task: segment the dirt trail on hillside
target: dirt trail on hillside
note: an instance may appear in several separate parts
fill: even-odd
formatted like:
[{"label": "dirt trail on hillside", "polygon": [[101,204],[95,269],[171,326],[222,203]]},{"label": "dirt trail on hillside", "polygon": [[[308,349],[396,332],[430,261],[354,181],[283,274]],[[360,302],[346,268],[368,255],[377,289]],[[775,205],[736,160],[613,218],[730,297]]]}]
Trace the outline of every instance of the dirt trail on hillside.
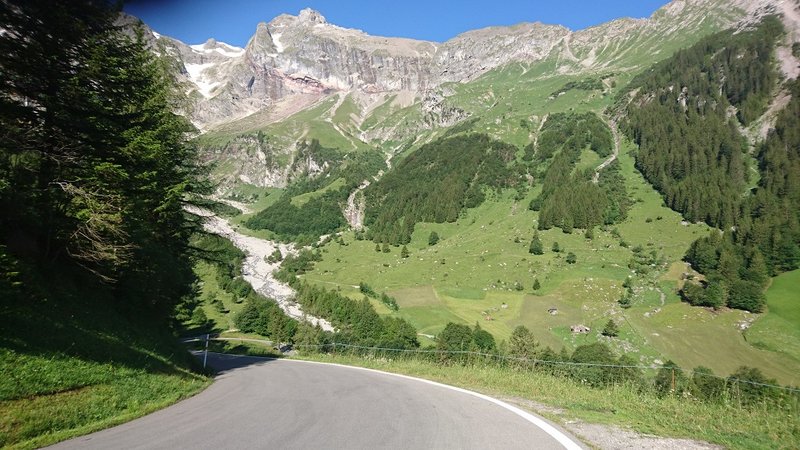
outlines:
[{"label": "dirt trail on hillside", "polygon": [[[361,230],[363,227],[363,223],[366,205],[363,195],[359,196],[360,193],[370,185],[372,181],[377,181],[382,177],[385,172],[382,168],[373,178],[373,180],[365,180],[348,196],[347,205],[343,211],[343,214],[349,225],[355,230]],[[392,154],[387,152],[385,156],[385,162],[387,167],[386,171],[390,170],[392,166],[391,162]]]},{"label": "dirt trail on hillside", "polygon": [[244,214],[250,214],[254,212],[251,207],[251,205],[233,200],[224,198],[214,197],[213,200],[226,204],[235,208],[239,210]]},{"label": "dirt trail on hillside", "polygon": [[360,191],[361,192],[370,185],[370,180],[364,180],[361,185],[348,195],[347,205],[344,211],[344,216],[351,228],[355,230],[360,230],[363,228],[363,224],[365,208],[365,204],[363,195],[359,196]]},{"label": "dirt trail on hillside", "polygon": [[268,263],[265,258],[273,253],[276,248],[284,255],[296,253],[293,246],[273,242],[268,240],[245,235],[235,230],[228,221],[217,216],[210,211],[192,206],[185,207],[188,212],[203,218],[204,229],[209,232],[224,237],[245,253],[245,258],[242,269],[242,276],[253,288],[257,292],[274,300],[287,315],[297,320],[309,322],[313,325],[319,325],[324,331],[334,331],[334,327],[327,320],[304,313],[302,309],[294,300],[295,292],[289,285],[275,279],[272,272],[279,267],[279,263]]},{"label": "dirt trail on hillside", "polygon": [[596,169],[593,177],[592,182],[596,184],[599,182],[600,172],[603,170],[614,161],[616,160],[619,154],[620,144],[620,138],[616,122],[612,119],[608,119],[607,122],[612,133],[613,138],[614,142],[614,147],[612,155],[602,162]]}]

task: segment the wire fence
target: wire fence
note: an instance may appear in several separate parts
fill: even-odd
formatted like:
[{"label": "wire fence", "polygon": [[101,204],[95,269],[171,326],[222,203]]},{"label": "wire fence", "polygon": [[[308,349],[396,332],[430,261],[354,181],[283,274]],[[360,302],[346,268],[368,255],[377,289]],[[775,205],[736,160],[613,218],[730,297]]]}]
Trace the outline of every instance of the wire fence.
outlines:
[{"label": "wire fence", "polygon": [[[333,342],[322,344],[295,344],[290,347],[297,349],[314,349],[318,351],[336,353],[336,349],[351,350],[362,355],[366,353],[388,353],[409,355],[446,356],[468,356],[494,360],[500,362],[508,362],[519,363],[533,367],[595,368],[604,369],[630,369],[656,371],[664,369],[671,370],[673,375],[673,389],[674,387],[674,373],[681,373],[689,378],[699,376],[721,380],[727,383],[740,383],[755,386],[769,388],[791,393],[800,393],[800,388],[760,382],[744,379],[732,376],[727,377],[705,372],[684,369],[676,366],[596,363],[529,358],[493,353],[479,352],[468,350],[410,349],[369,346]],[[274,345],[273,341],[248,338],[230,337],[220,337],[216,336],[206,338],[212,341],[241,342],[250,342],[270,346]],[[206,335],[183,339],[183,343],[198,342],[205,342]]]}]

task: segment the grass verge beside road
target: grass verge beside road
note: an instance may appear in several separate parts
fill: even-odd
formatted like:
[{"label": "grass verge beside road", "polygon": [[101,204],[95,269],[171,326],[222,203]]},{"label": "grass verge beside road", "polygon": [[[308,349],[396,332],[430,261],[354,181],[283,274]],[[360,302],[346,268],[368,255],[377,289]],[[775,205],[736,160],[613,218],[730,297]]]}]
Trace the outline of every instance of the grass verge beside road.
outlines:
[{"label": "grass verge beside road", "polygon": [[0,447],[17,449],[38,448],[120,424],[159,410],[196,393],[208,385],[211,381],[196,375],[184,373],[168,374],[152,373],[142,370],[130,370],[111,364],[104,367],[93,367],[94,373],[87,371],[85,375],[109,378],[100,383],[54,393],[0,401]]},{"label": "grass verge beside road", "polygon": [[196,362],[165,325],[129,312],[124,305],[115,304],[114,300],[92,292],[65,293],[58,288],[63,279],[55,276],[51,285],[39,284],[45,295],[35,300],[15,302],[0,307],[0,392],[0,448],[38,448],[135,419],[195,394],[209,385],[211,380],[200,372]]},{"label": "grass verge beside road", "polygon": [[660,398],[653,393],[638,391],[627,385],[615,385],[602,389],[593,388],[575,381],[546,374],[500,367],[491,364],[455,365],[443,366],[413,359],[391,359],[363,357],[348,355],[313,354],[303,356],[302,359],[363,367],[414,376],[448,384],[507,399],[518,399],[523,406],[529,400],[546,405],[538,413],[552,420],[565,424],[576,420],[624,427],[643,433],[667,437],[698,439],[734,449],[800,448],[800,421],[792,412],[764,406],[756,406],[746,409],[723,403],[707,403],[687,398],[668,397]]}]

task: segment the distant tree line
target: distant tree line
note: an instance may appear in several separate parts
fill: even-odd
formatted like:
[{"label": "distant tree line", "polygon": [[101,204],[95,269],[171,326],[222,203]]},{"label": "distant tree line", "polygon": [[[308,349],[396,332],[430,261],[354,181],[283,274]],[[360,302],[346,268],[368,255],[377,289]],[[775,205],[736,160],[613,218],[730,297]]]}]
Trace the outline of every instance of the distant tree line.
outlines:
[{"label": "distant tree line", "polygon": [[264,297],[252,291],[248,291],[247,299],[242,310],[235,317],[235,324],[240,331],[246,333],[254,333],[268,338],[276,343],[282,343],[293,342],[299,326],[297,321],[287,316],[273,300]]},{"label": "distant tree line", "polygon": [[[572,379],[600,390],[615,385],[624,385],[637,390],[650,390],[662,397],[674,396],[698,401],[727,403],[746,408],[767,406],[796,411],[800,406],[800,394],[790,390],[781,389],[776,380],[767,378],[759,369],[743,366],[727,377],[717,376],[710,368],[699,366],[691,371],[685,371],[670,359],[660,366],[653,377],[647,377],[638,361],[626,355],[617,356],[604,341],[581,345],[571,352],[564,348],[557,352],[548,347],[542,347],[528,327],[520,325],[514,329],[508,342],[496,344],[493,336],[476,324],[473,328],[463,324],[448,323],[436,337],[436,346],[425,348],[426,352],[417,354],[365,349],[351,349],[345,346],[337,347],[337,351],[393,358],[407,358],[424,360],[434,364],[458,364],[477,367],[484,365],[500,366],[516,371],[534,371]],[[602,333],[612,338],[621,331],[611,320]],[[331,347],[322,347],[320,351],[332,351]]]},{"label": "distant tree line", "polygon": [[559,151],[565,150],[569,155],[569,160],[573,162],[579,158],[582,150],[588,147],[602,157],[612,155],[614,148],[613,137],[608,127],[596,114],[590,112],[586,113],[557,113],[549,115],[541,130],[534,153],[534,159],[543,162],[551,158]]},{"label": "distant tree line", "polygon": [[[597,224],[614,223],[624,219],[629,203],[618,168],[613,164],[607,168],[599,184],[591,183],[591,171],[575,173],[574,167],[583,149],[588,148],[605,157],[613,152],[613,138],[607,126],[596,114],[553,114],[545,123],[536,150],[530,145],[523,150],[522,162],[518,160],[516,148],[480,134],[447,135],[423,146],[400,162],[396,167],[364,191],[367,206],[364,237],[380,244],[403,245],[409,243],[416,222],[455,222],[465,208],[476,207],[484,201],[489,191],[518,186],[524,196],[523,179],[532,172],[535,178],[544,178],[544,193],[534,202],[542,209],[543,229],[553,226],[589,228]],[[251,218],[246,224],[250,228],[272,230],[282,239],[308,244],[320,235],[334,232],[347,225],[341,212],[348,196],[357,185],[385,166],[385,162],[374,152],[362,152],[345,158],[313,141],[301,144],[297,160],[306,159],[325,162],[328,166],[321,175],[296,179],[284,193],[278,202]],[[291,198],[304,193],[319,191],[338,178],[346,179],[345,187],[318,195],[300,206],[291,204]],[[461,123],[464,132],[468,131],[474,120]]]},{"label": "distant tree line", "polygon": [[277,279],[286,283],[293,283],[297,276],[302,275],[313,269],[314,263],[322,259],[320,251],[304,248],[299,251],[297,255],[290,254],[284,257],[280,267],[275,273]]},{"label": "distant tree line", "polygon": [[587,91],[598,90],[602,90],[604,87],[602,80],[598,78],[587,78],[582,80],[576,81],[571,81],[567,83],[557,90],[550,94],[552,96],[557,96],[561,94],[565,93],[571,90],[583,90]]},{"label": "distant tree line", "polygon": [[[267,298],[255,291],[249,283],[242,278],[241,266],[245,258],[244,253],[222,236],[199,233],[192,237],[191,244],[196,250],[199,258],[211,264],[215,280],[221,289],[232,296],[234,302],[243,304],[242,310],[233,318],[238,330],[247,333],[256,333],[277,342],[291,342],[298,327],[298,322],[287,316],[273,300]],[[176,320],[186,328],[193,326],[201,330],[209,331],[214,324],[208,320],[203,308],[203,299],[200,295],[186,296],[176,308]],[[229,313],[220,297],[208,299],[211,305],[220,313]]]},{"label": "distant tree line", "polygon": [[[746,143],[738,131],[737,121],[745,126],[764,111],[777,77],[772,61],[775,43],[783,31],[779,19],[770,16],[755,30],[736,34],[728,31],[713,35],[661,62],[632,81],[628,90],[639,90],[630,102],[622,128],[639,146],[636,166],[664,197],[668,206],[682,213],[691,221],[704,221],[714,226],[730,226],[737,215],[741,196],[749,179],[749,168],[745,159]],[[739,111],[735,119],[729,116],[729,105]]]},{"label": "distant tree line", "polygon": [[478,207],[485,199],[485,190],[497,189],[515,184],[516,178],[507,167],[514,160],[517,149],[510,145],[494,140],[483,134],[470,134],[437,140],[422,147],[407,157],[377,182],[365,189],[366,205],[365,224],[370,228],[368,237],[378,243],[399,244],[409,244],[416,222],[455,222],[464,208]]},{"label": "distant tree line", "polygon": [[295,206],[291,201],[291,197],[285,194],[275,203],[252,217],[245,222],[246,227],[253,229],[267,229],[275,232],[280,239],[297,242],[301,244],[309,244],[316,241],[322,235],[332,233],[348,225],[343,215],[341,205],[346,199],[348,194],[343,188],[335,191],[331,191],[310,199],[300,206]]},{"label": "distant tree line", "polygon": [[311,268],[314,262],[320,259],[319,251],[304,249],[296,256],[290,254],[283,259],[282,266],[276,273],[276,278],[289,284],[296,291],[294,299],[309,314],[326,319],[338,330],[334,333],[328,332],[304,322],[298,322],[288,317],[273,300],[264,297],[254,291],[245,283],[246,289],[240,292],[237,280],[241,279],[236,261],[242,259],[223,244],[215,241],[216,236],[211,236],[203,244],[210,254],[216,254],[221,257],[219,261],[221,272],[225,273],[220,283],[226,290],[245,300],[245,307],[234,318],[236,325],[242,332],[259,334],[275,341],[325,348],[328,343],[335,342],[366,346],[380,346],[389,348],[408,349],[419,347],[415,328],[402,318],[379,316],[370,302],[369,297],[375,298],[394,311],[398,309],[396,300],[384,293],[379,295],[365,283],[361,284],[360,291],[366,295],[360,300],[355,300],[336,291],[324,289],[302,281],[297,277]]},{"label": "distant tree line", "polygon": [[334,290],[328,290],[297,280],[292,285],[297,291],[295,300],[310,314],[325,318],[337,328],[337,332],[331,336],[326,337],[321,333],[316,336],[320,340],[314,344],[321,344],[328,341],[368,346],[376,346],[389,348],[408,349],[420,347],[416,335],[416,329],[402,318],[392,317],[380,317],[366,296],[359,300],[354,300]]},{"label": "distant tree line", "polygon": [[473,352],[495,352],[497,348],[494,337],[488,332],[482,329],[477,322],[472,330],[468,325],[452,323],[447,324],[442,331],[437,337],[436,349],[442,352],[439,356],[440,361],[448,361],[452,359],[463,359],[463,355],[457,353],[466,351]]},{"label": "distant tree line", "polygon": [[[384,292],[379,295],[365,282],[361,282],[359,285],[359,291],[369,298],[373,298],[381,302],[388,308],[393,311],[398,311],[399,309],[396,299],[390,296]],[[405,245],[403,248],[406,249]]]}]

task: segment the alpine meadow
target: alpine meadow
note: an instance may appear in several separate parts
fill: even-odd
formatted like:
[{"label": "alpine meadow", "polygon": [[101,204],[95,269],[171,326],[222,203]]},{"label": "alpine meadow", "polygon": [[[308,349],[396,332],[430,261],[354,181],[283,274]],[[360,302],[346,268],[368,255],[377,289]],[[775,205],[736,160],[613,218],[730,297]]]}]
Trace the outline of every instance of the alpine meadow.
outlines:
[{"label": "alpine meadow", "polygon": [[623,18],[577,31],[538,22],[470,30],[444,42],[377,36],[332,24],[312,8],[260,22],[244,48],[214,40],[190,46],[105,1],[0,1],[0,369],[0,447],[37,448],[126,422],[205,391],[216,375],[189,352],[199,350],[353,365],[412,375],[489,394],[546,417],[594,448],[708,448],[796,448],[800,446],[800,6],[797,0],[671,0],[646,19]]}]

